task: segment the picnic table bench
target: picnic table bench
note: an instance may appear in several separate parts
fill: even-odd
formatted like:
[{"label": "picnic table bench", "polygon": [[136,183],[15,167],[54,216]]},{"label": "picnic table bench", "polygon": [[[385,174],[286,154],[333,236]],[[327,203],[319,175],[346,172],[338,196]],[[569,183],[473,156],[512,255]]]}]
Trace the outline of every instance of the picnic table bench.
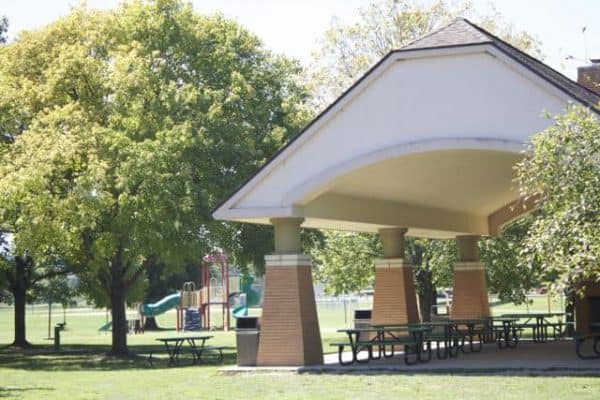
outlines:
[{"label": "picnic table bench", "polygon": [[[489,328],[496,340],[498,348],[501,349],[513,348],[517,346],[519,340],[517,332],[519,327],[517,325],[518,317],[504,316],[498,317],[488,317],[489,324]],[[500,325],[495,325],[494,322],[500,322]]]},{"label": "picnic table bench", "polygon": [[[214,346],[206,345],[206,341],[214,337],[206,334],[202,336],[178,336],[162,338],[157,338],[154,340],[161,342],[164,346],[169,358],[168,366],[171,366],[179,363],[179,358],[183,345],[187,343],[192,354],[193,364],[203,362],[202,357],[203,353],[210,352],[217,352],[219,362],[223,362],[223,351],[226,346]],[[148,360],[151,366],[153,366],[153,362],[152,358],[153,352],[150,352]]]},{"label": "picnic table bench", "polygon": [[[576,353],[579,358],[584,360],[593,359],[600,359],[600,332],[591,333],[573,336],[576,343]],[[588,355],[584,354],[582,349],[584,344],[587,340],[592,340],[593,344],[592,348],[594,355]]]},{"label": "picnic table bench", "polygon": [[[600,323],[596,322],[597,323],[591,323],[590,326],[591,332],[583,334],[575,335],[574,339],[576,343],[576,352],[577,356],[581,359],[587,360],[592,359],[600,359]],[[594,354],[590,355],[583,354],[583,348],[584,343],[588,340],[592,340],[593,342],[592,350]]]}]

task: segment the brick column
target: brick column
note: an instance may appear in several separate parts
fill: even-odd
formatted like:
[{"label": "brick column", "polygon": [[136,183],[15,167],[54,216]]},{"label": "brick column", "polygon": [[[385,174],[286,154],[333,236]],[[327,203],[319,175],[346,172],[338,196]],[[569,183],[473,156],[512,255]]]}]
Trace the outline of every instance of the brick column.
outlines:
[{"label": "brick column", "polygon": [[299,254],[300,246],[299,233],[302,219],[286,219],[271,220],[275,228],[276,243],[275,254],[266,256],[266,269],[257,365],[262,366],[296,366],[317,365],[323,363],[323,353],[312,281],[310,256]]},{"label": "brick column", "polygon": [[477,318],[491,315],[490,310],[487,288],[487,284],[484,264],[479,259],[478,242],[479,236],[473,235],[471,236],[459,236],[456,238],[458,247],[459,259],[454,265],[453,278],[453,295],[451,313],[451,318],[456,319],[464,319]]},{"label": "brick column", "polygon": [[419,322],[417,307],[416,294],[412,266],[404,260],[404,236],[407,230],[403,228],[392,228],[390,229],[383,229],[379,231],[383,245],[384,258],[376,260],[372,322],[376,324],[397,324]]}]

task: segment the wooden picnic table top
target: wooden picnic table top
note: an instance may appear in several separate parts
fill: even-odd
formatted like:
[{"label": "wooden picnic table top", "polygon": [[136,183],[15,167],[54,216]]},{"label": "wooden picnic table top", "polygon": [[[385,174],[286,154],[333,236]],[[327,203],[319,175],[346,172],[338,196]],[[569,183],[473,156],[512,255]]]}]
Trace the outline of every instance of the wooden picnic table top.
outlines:
[{"label": "wooden picnic table top", "polygon": [[212,335],[203,335],[201,336],[178,336],[161,338],[157,338],[155,339],[156,341],[167,342],[173,342],[183,340],[205,340],[209,339],[213,337]]},{"label": "wooden picnic table top", "polygon": [[511,322],[518,321],[519,318],[518,317],[510,316],[496,316],[488,318],[493,321],[507,322]]},{"label": "wooden picnic table top", "polygon": [[429,330],[430,328],[424,325],[420,324],[379,324],[375,325],[371,325],[371,327],[359,328],[346,328],[338,329],[337,332],[342,333],[362,333],[379,332],[383,330],[395,331],[399,331],[416,332]]},{"label": "wooden picnic table top", "polygon": [[474,324],[478,324],[485,323],[487,319],[483,318],[476,318],[472,319],[448,319],[426,322],[422,324],[440,326],[461,324],[463,325]]},{"label": "wooden picnic table top", "polygon": [[505,317],[509,317],[522,319],[527,318],[546,318],[553,317],[564,316],[564,313],[546,313],[538,312],[540,313],[535,312],[537,313],[519,313],[503,314],[500,316]]}]

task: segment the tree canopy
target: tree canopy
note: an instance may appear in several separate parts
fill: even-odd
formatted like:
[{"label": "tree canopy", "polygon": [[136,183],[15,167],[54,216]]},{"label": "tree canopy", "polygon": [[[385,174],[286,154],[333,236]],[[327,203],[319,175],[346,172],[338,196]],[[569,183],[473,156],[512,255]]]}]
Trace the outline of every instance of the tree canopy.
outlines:
[{"label": "tree canopy", "polygon": [[426,3],[416,0],[378,0],[359,10],[359,18],[356,22],[347,24],[339,19],[334,19],[329,28],[321,38],[317,49],[314,53],[309,72],[309,80],[313,93],[313,101],[316,108],[322,108],[330,103],[380,59],[393,49],[397,49],[446,24],[458,17],[472,18],[474,22],[524,51],[539,58],[542,54],[539,40],[527,32],[519,30],[500,13],[493,8],[484,13],[478,12],[471,1],[463,0],[456,2],[441,0]]},{"label": "tree canopy", "polygon": [[600,281],[600,189],[600,124],[597,112],[580,106],[572,106],[566,113],[554,117],[554,125],[533,137],[527,148],[525,158],[517,167],[517,180],[523,197],[537,197],[538,214],[532,224],[527,238],[524,244],[523,254],[529,265],[539,262],[547,283],[560,292],[588,281]]},{"label": "tree canopy", "polygon": [[257,37],[222,16],[200,16],[188,5],[176,0],[128,1],[114,11],[90,11],[81,7],[39,31],[22,33],[13,43],[0,49],[0,131],[4,139],[0,148],[0,225],[13,234],[16,252],[38,257],[52,252],[78,266],[83,289],[99,303],[110,304],[113,317],[113,354],[126,354],[123,304],[144,276],[146,266],[159,260],[172,268],[182,267],[186,261],[197,260],[237,227],[210,220],[210,208],[294,134],[305,117],[303,88],[297,84],[298,64],[265,51]]}]

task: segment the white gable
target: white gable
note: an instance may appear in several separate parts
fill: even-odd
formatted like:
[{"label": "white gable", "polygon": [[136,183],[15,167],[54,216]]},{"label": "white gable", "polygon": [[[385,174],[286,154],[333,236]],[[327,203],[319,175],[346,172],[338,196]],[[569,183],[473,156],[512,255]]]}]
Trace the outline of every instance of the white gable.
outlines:
[{"label": "white gable", "polygon": [[[288,216],[305,216],[308,226],[328,226],[323,215],[313,221],[306,211],[310,202],[325,194],[345,179],[349,186],[348,176],[362,168],[415,153],[432,153],[451,150],[467,150],[514,154],[515,160],[522,144],[552,123],[543,113],[557,114],[564,109],[569,100],[565,94],[487,44],[456,49],[417,51],[394,53],[352,90],[215,212],[215,218],[265,223],[269,217]],[[404,204],[408,201],[399,192],[398,199],[364,193],[364,198]],[[514,198],[512,188],[504,188],[499,198]],[[380,176],[382,181],[394,185],[394,176]],[[507,171],[501,184],[505,186],[513,171]],[[329,225],[343,228],[344,224],[337,219]],[[452,212],[469,212],[455,208]],[[410,206],[417,206],[412,197]],[[370,229],[383,224],[375,223]],[[353,193],[348,187],[345,193]],[[497,207],[491,201],[489,207]],[[437,208],[444,209],[444,203]]]}]

